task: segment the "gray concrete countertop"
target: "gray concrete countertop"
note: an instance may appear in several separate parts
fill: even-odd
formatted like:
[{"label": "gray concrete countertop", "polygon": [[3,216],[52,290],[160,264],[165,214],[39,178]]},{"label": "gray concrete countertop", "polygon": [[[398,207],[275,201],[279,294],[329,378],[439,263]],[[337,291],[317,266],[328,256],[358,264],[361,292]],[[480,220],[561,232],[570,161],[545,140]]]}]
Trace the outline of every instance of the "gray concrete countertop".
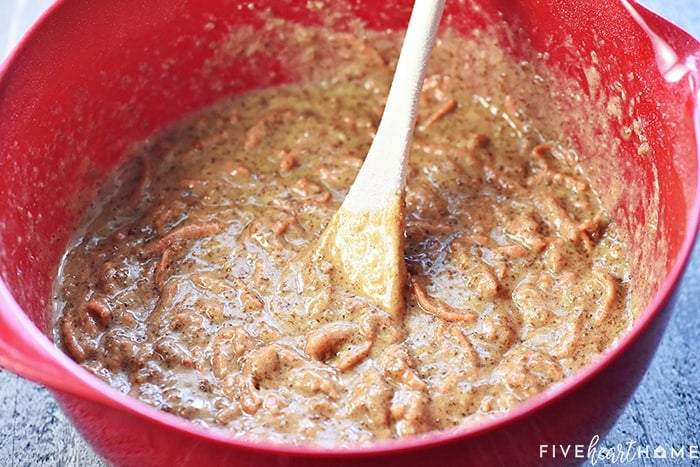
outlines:
[{"label": "gray concrete countertop", "polygon": [[[700,346],[700,244],[696,244],[695,251],[680,289],[678,301],[664,338],[650,367],[635,395],[613,429],[599,444],[606,447],[627,446],[632,443],[635,449],[640,448],[642,456],[632,465],[657,466],[700,465],[700,368],[698,361]],[[0,466],[98,466],[105,465],[69,423],[55,402],[48,390],[0,369]],[[4,58],[35,19],[51,4],[52,0],[0,0],[0,59]],[[643,3],[700,38],[700,0],[642,0]],[[660,446],[668,450],[685,448],[685,459],[654,458],[653,451]],[[694,449],[696,460],[689,459],[690,453]],[[648,448],[648,457],[643,454]]]}]

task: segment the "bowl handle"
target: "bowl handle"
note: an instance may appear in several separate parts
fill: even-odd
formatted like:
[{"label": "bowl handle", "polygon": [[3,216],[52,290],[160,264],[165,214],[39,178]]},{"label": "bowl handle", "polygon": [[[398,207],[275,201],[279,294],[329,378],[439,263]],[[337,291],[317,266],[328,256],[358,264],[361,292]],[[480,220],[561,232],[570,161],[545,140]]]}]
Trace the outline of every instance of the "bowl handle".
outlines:
[{"label": "bowl handle", "polygon": [[52,389],[71,394],[98,402],[108,403],[109,399],[98,386],[98,381],[80,368],[50,342],[47,338],[31,321],[15,301],[4,283],[0,279],[0,367]]}]

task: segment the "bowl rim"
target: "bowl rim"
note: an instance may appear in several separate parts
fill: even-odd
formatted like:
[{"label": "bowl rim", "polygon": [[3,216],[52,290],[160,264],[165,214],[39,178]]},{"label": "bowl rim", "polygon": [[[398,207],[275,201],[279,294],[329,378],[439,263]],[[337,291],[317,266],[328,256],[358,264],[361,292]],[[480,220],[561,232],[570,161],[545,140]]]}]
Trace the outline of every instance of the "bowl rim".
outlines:
[{"label": "bowl rim", "polygon": [[[565,397],[592,379],[615,362],[651,325],[671,299],[680,283],[697,241],[700,228],[700,74],[696,74],[694,86],[694,118],[696,149],[696,181],[692,205],[688,207],[687,221],[682,244],[674,258],[673,265],[667,273],[660,288],[633,324],[616,343],[601,353],[600,358],[561,381],[504,413],[452,429],[437,431],[405,438],[381,440],[349,446],[301,445],[253,438],[235,437],[226,431],[203,427],[176,415],[164,412],[140,400],[124,394],[90,373],[57,348],[53,342],[35,326],[15,300],[4,280],[0,277],[0,313],[15,321],[19,331],[62,372],[70,376],[70,381],[84,385],[79,391],[43,379],[37,373],[27,377],[46,386],[59,396],[63,394],[81,397],[150,421],[166,429],[173,430],[207,441],[244,450],[270,454],[312,457],[362,457],[407,451],[436,446],[475,437],[512,424]],[[24,51],[32,46],[33,38],[68,0],[56,0],[39,17],[0,64],[0,86],[5,80]],[[0,356],[0,365],[24,377],[22,366],[13,365],[10,357]],[[681,30],[681,28],[650,11],[667,25]],[[632,0],[636,7],[647,8]],[[700,68],[700,63],[696,63],[696,70]],[[695,39],[699,49],[700,43]]]}]

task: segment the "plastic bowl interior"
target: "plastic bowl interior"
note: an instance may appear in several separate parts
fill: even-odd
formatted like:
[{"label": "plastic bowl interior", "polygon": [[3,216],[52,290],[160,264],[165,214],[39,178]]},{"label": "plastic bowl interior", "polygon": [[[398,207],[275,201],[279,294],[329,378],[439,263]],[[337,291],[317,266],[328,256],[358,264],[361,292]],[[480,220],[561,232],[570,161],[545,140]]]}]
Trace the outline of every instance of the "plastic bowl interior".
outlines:
[{"label": "plastic bowl interior", "polygon": [[[585,98],[573,101],[567,92],[553,93],[552,104],[568,117],[563,123],[570,134],[596,134],[596,138],[573,139],[586,163],[598,169],[597,189],[611,192],[614,217],[629,233],[635,248],[633,278],[643,285],[645,309],[634,328],[603,358],[563,384],[524,403],[505,416],[462,430],[358,447],[327,449],[248,443],[208,431],[122,395],[87,373],[54,348],[49,339],[51,285],[59,260],[83,208],[105,177],[123,161],[128,147],[179,118],[231,94],[297,79],[278,50],[258,48],[252,56],[241,50],[224,60],[216,59],[231,32],[244,27],[262,30],[261,11],[304,24],[320,24],[329,8],[338,8],[376,29],[405,29],[411,3],[371,1],[323,2],[206,0],[202,1],[168,0],[103,2],[59,0],[26,37],[0,71],[0,366],[51,387],[73,423],[102,456],[117,464],[221,464],[354,464],[360,459],[379,460],[386,465],[461,464],[466,458],[475,464],[539,461],[539,444],[588,443],[593,435],[604,435],[623,408],[648,365],[668,318],[674,292],[688,259],[698,227],[697,59],[700,45],[687,34],[633,3],[611,2],[601,9],[598,0],[546,0],[447,2],[446,21],[466,36],[489,31],[515,59],[536,61]],[[635,18],[626,7],[635,7]]]}]

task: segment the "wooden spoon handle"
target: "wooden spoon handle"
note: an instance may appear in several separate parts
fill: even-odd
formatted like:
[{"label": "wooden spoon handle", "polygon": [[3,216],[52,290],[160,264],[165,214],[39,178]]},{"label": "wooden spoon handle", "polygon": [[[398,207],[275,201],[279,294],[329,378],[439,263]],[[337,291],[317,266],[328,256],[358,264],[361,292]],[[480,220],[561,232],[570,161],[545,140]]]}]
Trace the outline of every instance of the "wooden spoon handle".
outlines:
[{"label": "wooden spoon handle", "polygon": [[417,113],[419,100],[429,57],[431,53],[444,6],[446,0],[416,0],[411,15],[384,112],[376,134],[364,163],[343,204],[348,211],[354,212],[381,209],[390,197],[402,193],[405,187],[407,165]]}]

